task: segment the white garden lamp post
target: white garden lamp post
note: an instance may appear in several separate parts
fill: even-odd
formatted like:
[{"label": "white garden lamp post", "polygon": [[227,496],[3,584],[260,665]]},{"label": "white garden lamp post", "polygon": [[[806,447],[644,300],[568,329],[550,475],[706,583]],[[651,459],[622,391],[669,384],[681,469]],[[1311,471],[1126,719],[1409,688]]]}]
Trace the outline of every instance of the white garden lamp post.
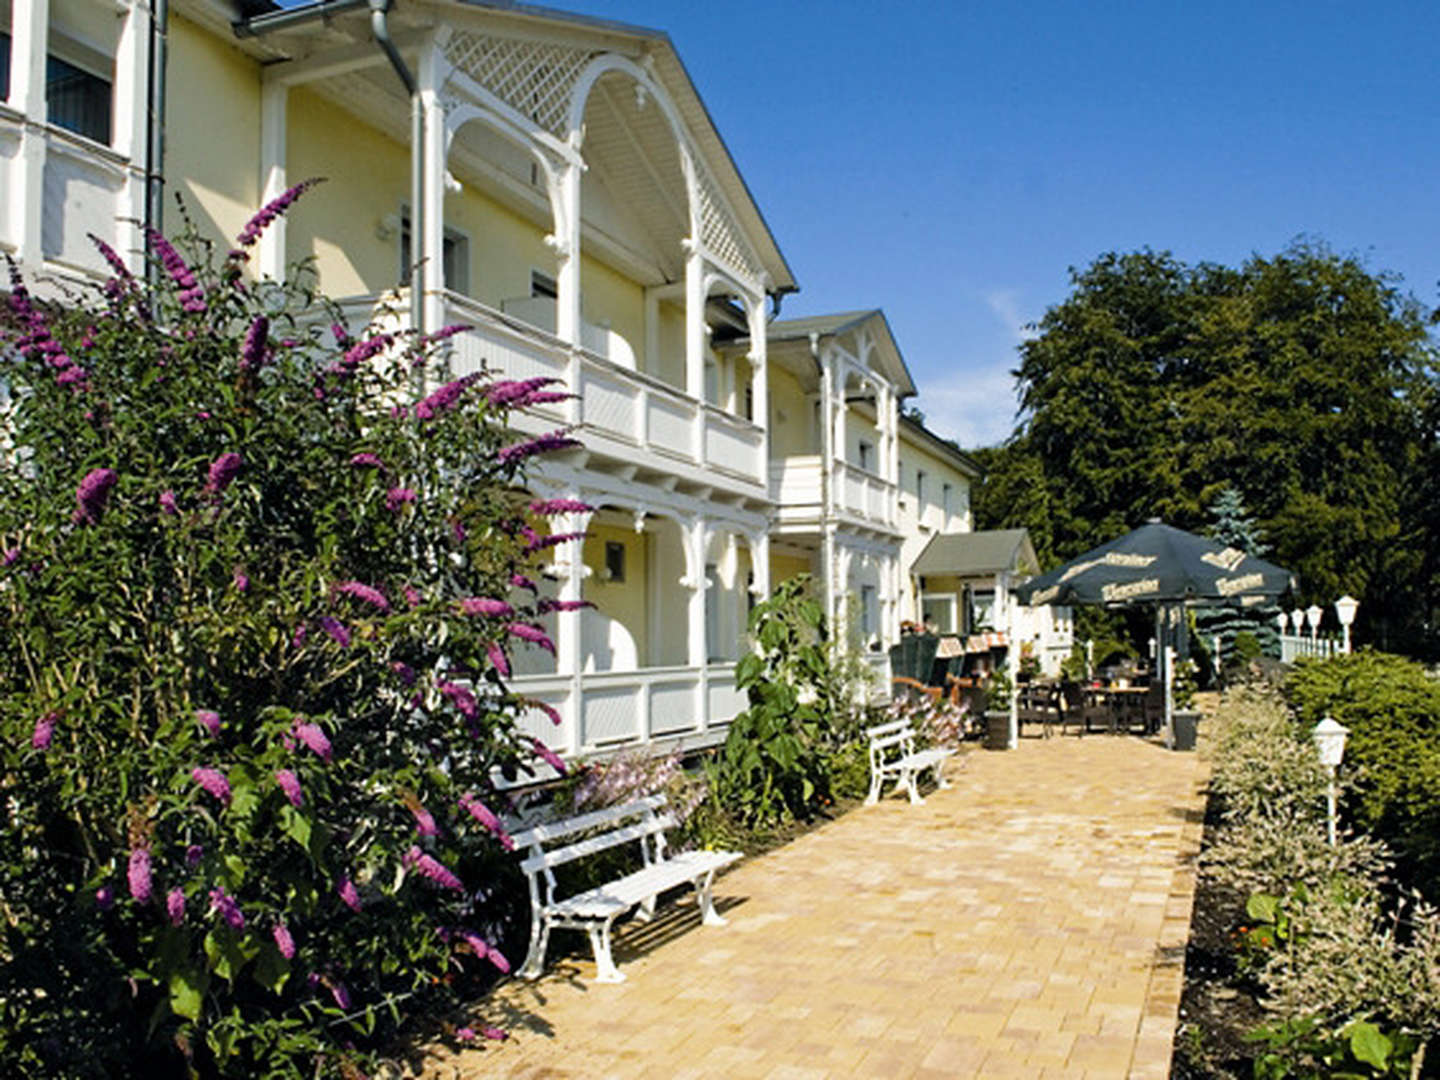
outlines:
[{"label": "white garden lamp post", "polygon": [[1296,608],[1290,612],[1290,618],[1293,636],[1301,636],[1305,616],[1302,609]]},{"label": "white garden lamp post", "polygon": [[1317,637],[1318,631],[1323,614],[1323,609],[1317,605],[1311,605],[1305,612],[1305,617],[1310,629],[1310,635],[1313,642]]},{"label": "white garden lamp post", "polygon": [[1337,843],[1336,814],[1337,795],[1336,788],[1336,771],[1342,760],[1349,730],[1330,717],[1325,717],[1312,729],[1312,736],[1321,763],[1329,772],[1329,786],[1327,796],[1327,837],[1332,848]]},{"label": "white garden lamp post", "polygon": [[1334,603],[1335,611],[1342,628],[1343,638],[1343,650],[1346,655],[1350,654],[1352,650],[1351,639],[1351,628],[1358,610],[1359,602],[1347,594]]}]

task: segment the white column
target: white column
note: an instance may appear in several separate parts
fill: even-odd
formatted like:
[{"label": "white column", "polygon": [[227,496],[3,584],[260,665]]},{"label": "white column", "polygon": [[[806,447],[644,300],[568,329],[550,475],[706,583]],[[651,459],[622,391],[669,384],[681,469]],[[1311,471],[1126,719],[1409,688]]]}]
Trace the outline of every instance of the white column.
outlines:
[{"label": "white column", "polygon": [[412,227],[412,248],[424,262],[425,296],[423,300],[424,328],[428,333],[438,329],[444,322],[444,290],[446,286],[443,262],[445,179],[446,167],[446,128],[444,110],[439,91],[445,76],[445,61],[437,45],[432,44],[421,51],[418,82],[423,118],[424,134],[421,209],[411,217],[420,221],[418,238]]},{"label": "white column", "polygon": [[556,255],[556,335],[572,347],[581,345],[582,308],[581,299],[581,169],[577,163],[567,162],[560,167],[558,190],[558,212],[555,216],[555,229],[551,243]]},{"label": "white column", "polygon": [[143,170],[147,138],[149,44],[152,14],[148,4],[140,0],[132,0],[122,24],[117,46],[115,65],[113,149],[130,160],[120,195],[120,211],[112,244],[133,272],[139,273],[143,264],[142,252],[144,240],[140,231],[146,200],[146,182]]},{"label": "white column", "polygon": [[751,393],[753,409],[753,421],[760,426],[762,432],[757,466],[758,478],[761,484],[768,487],[770,454],[768,395],[768,345],[763,293],[749,307],[749,324],[751,343],[747,357],[751,371]]},{"label": "white column", "polygon": [[761,531],[752,538],[751,555],[751,563],[753,575],[752,594],[761,602],[769,596],[771,587],[770,570],[770,538],[767,532]]},{"label": "white column", "polygon": [[704,262],[697,245],[692,243],[685,262],[685,349],[686,392],[691,396],[703,401],[705,397],[705,364],[706,338]]},{"label": "white column", "polygon": [[[570,753],[578,752],[582,741],[583,699],[583,659],[582,652],[584,611],[579,610],[556,612],[555,619],[557,673],[569,677],[569,703]],[[571,602],[583,600],[583,583],[585,570],[580,540],[563,546],[557,560],[560,575],[558,599]],[[586,513],[575,513],[554,518],[554,528],[561,532],[580,532],[586,530],[593,515]],[[583,501],[583,495],[578,490],[566,493],[565,497]]]},{"label": "white column", "polygon": [[43,132],[32,125],[45,123],[47,113],[46,72],[48,33],[48,0],[15,0],[12,8],[9,104],[33,122],[22,129],[18,156],[10,165],[10,191],[7,196],[11,210],[18,261],[34,270],[43,262],[42,242],[43,192],[46,145]]},{"label": "white column", "polygon": [[687,553],[687,577],[681,582],[690,588],[687,613],[688,633],[687,643],[688,666],[697,671],[698,675],[694,705],[695,729],[703,731],[709,726],[709,705],[706,630],[706,610],[705,551],[707,523],[705,518],[698,516],[683,526],[683,536]]},{"label": "white column", "polygon": [[[282,194],[288,185],[287,162],[287,121],[288,87],[280,82],[267,80],[262,85],[260,119],[260,165],[262,185],[261,205]],[[284,281],[287,261],[286,230],[287,215],[281,215],[269,225],[259,241],[258,276]]]}]

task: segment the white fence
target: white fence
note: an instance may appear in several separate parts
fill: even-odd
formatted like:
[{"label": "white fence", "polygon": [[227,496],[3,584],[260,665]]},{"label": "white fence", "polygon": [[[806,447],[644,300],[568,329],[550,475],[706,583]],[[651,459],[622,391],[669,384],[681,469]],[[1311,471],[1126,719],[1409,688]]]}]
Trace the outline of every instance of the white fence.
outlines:
[{"label": "white fence", "polygon": [[1341,654],[1344,650],[1342,642],[1336,638],[1325,636],[1282,634],[1280,638],[1282,663],[1291,663],[1300,658],[1311,658],[1326,659]]}]

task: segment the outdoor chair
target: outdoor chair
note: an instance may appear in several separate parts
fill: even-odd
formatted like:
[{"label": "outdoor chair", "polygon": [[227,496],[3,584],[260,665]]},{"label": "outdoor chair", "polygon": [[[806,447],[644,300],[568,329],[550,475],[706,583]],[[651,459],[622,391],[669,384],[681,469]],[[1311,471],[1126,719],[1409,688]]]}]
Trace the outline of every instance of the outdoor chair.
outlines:
[{"label": "outdoor chair", "polygon": [[1087,732],[1084,718],[1085,710],[1085,697],[1084,688],[1074,681],[1066,681],[1061,684],[1060,695],[1062,708],[1061,713],[1061,731],[1063,735],[1066,725],[1073,723],[1077,724],[1078,734],[1082,737]]}]

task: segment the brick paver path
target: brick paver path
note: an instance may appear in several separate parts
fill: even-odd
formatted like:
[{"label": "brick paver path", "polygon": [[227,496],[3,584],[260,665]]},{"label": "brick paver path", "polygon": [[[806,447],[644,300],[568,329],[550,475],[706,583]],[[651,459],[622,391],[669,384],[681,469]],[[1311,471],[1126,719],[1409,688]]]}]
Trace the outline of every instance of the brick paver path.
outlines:
[{"label": "brick paver path", "polygon": [[593,985],[589,959],[560,960],[539,983],[508,982],[481,1008],[481,1019],[511,1028],[512,1038],[438,1063],[438,1076],[735,1078],[908,1077],[1167,1077],[1181,980],[1206,775],[1203,760],[1130,737],[1098,735],[1024,741],[1016,752],[972,752],[954,772],[955,785],[914,808],[899,797],[851,813],[725,875],[715,889],[730,927],[700,928],[692,902],[681,900],[648,927],[632,923],[616,945],[625,984]]}]

